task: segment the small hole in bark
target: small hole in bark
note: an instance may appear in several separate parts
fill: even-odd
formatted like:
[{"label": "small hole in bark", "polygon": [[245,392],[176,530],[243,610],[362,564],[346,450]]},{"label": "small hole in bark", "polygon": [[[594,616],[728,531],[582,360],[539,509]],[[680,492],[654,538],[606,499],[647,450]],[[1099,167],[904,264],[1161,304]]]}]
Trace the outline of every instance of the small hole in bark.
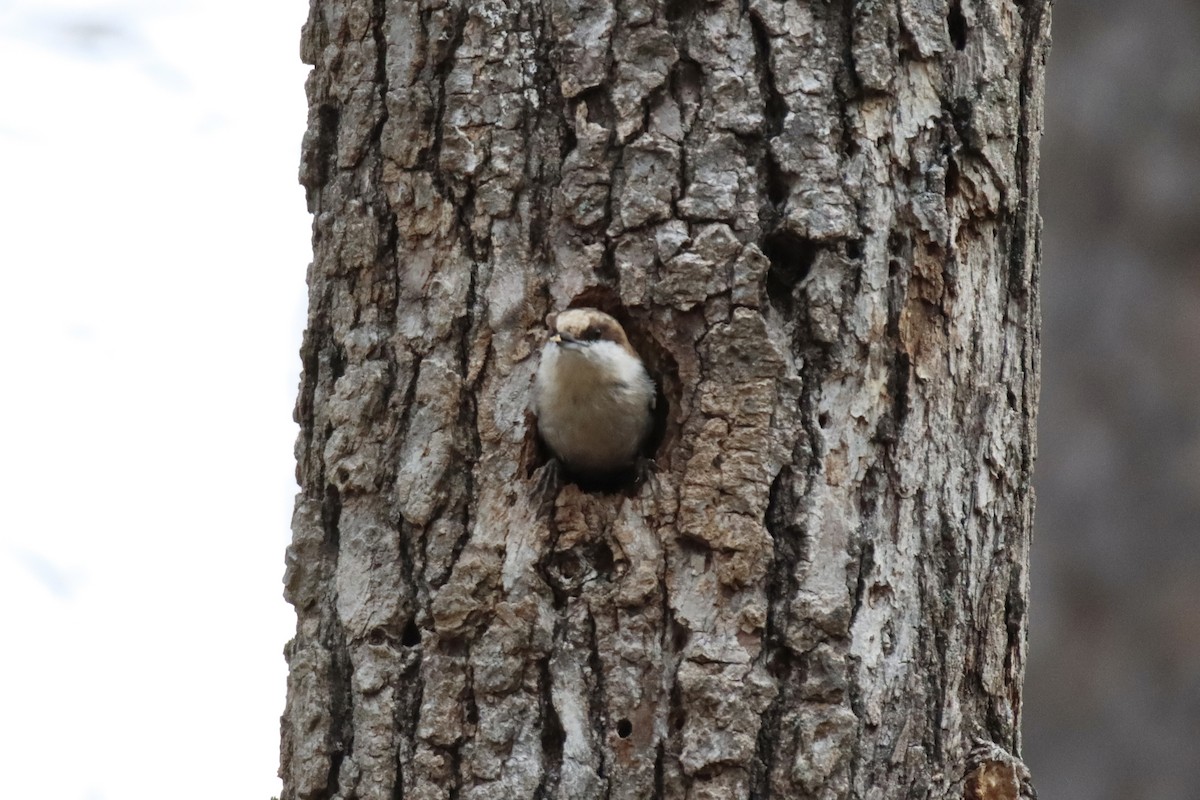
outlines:
[{"label": "small hole in bark", "polygon": [[899,261],[893,259],[889,261],[888,270],[889,277],[894,277],[898,275],[900,271],[901,267]]},{"label": "small hole in bark", "polygon": [[848,258],[856,260],[862,257],[864,252],[864,246],[862,240],[852,240],[854,239],[846,241],[846,253]]},{"label": "small hole in bark", "polygon": [[617,724],[617,733],[620,738],[624,739],[629,737],[632,733],[632,723],[627,719],[620,719]]},{"label": "small hole in bark", "polygon": [[416,621],[410,621],[403,631],[401,643],[403,646],[412,647],[419,645],[421,641],[420,631],[415,622]]},{"label": "small hole in bark", "polygon": [[1007,399],[1010,409],[1016,410],[1018,406],[1017,396],[1013,391],[1009,390],[1007,393]]},{"label": "small hole in bark", "polygon": [[785,289],[789,295],[792,287],[808,275],[816,255],[817,247],[811,240],[785,230],[777,230],[764,238],[761,248],[770,261],[771,265],[768,275],[768,292],[771,292],[772,278],[780,288]]},{"label": "small hole in bark", "polygon": [[372,645],[381,645],[387,643],[387,637],[382,629],[373,629],[368,636],[368,643]]},{"label": "small hole in bark", "polygon": [[821,412],[818,417],[818,424],[820,428],[824,429],[828,426],[829,420],[829,416],[827,412]]},{"label": "small hole in bark", "polygon": [[947,19],[948,31],[956,50],[962,51],[966,47],[967,29],[966,21],[961,9],[961,3],[956,0],[950,7]]}]

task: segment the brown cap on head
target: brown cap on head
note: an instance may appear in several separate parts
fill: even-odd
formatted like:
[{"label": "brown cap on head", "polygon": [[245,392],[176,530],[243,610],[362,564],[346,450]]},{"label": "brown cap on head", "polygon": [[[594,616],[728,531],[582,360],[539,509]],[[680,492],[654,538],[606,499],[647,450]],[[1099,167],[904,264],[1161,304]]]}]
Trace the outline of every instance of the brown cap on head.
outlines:
[{"label": "brown cap on head", "polygon": [[637,353],[633,350],[621,325],[612,316],[593,308],[574,308],[555,314],[548,315],[546,321],[549,329],[563,338],[580,342],[601,341],[612,341],[637,358]]}]

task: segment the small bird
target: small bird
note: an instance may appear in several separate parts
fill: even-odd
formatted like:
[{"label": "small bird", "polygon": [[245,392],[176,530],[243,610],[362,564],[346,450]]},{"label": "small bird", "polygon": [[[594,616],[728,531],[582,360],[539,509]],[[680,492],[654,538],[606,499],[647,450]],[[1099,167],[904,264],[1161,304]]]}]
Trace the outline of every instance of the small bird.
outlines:
[{"label": "small bird", "polygon": [[533,406],[541,439],[570,473],[585,480],[604,479],[641,466],[642,449],[652,429],[656,387],[621,326],[612,316],[593,308],[576,308],[547,316],[546,322],[551,334],[543,349],[534,387]]}]

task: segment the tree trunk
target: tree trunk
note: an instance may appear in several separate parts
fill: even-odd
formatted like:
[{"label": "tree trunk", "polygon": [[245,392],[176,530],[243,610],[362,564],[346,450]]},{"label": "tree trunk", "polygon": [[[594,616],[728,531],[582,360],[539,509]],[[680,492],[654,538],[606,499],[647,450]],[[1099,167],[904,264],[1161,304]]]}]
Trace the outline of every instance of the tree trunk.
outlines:
[{"label": "tree trunk", "polygon": [[[298,616],[282,735],[283,798],[487,799],[1011,797],[985,776],[1019,749],[1038,372],[1038,153],[1050,0],[919,0],[839,2],[593,0],[391,1],[315,0],[302,38],[311,112],[300,171],[314,217],[314,257],[299,403],[298,497],[284,583]],[[596,305],[620,318],[661,387],[656,477],[626,491],[592,494],[568,483],[544,514],[533,491],[542,460],[527,403],[548,311]],[[978,738],[992,756],[970,758]]]}]

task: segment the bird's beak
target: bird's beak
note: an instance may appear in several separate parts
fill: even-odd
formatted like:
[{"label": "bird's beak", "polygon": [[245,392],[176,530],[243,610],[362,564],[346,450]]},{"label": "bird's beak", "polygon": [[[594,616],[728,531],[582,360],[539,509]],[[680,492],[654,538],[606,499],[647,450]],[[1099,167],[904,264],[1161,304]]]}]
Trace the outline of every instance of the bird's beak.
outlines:
[{"label": "bird's beak", "polygon": [[559,345],[562,341],[562,336],[556,333],[550,337],[549,341]]}]

